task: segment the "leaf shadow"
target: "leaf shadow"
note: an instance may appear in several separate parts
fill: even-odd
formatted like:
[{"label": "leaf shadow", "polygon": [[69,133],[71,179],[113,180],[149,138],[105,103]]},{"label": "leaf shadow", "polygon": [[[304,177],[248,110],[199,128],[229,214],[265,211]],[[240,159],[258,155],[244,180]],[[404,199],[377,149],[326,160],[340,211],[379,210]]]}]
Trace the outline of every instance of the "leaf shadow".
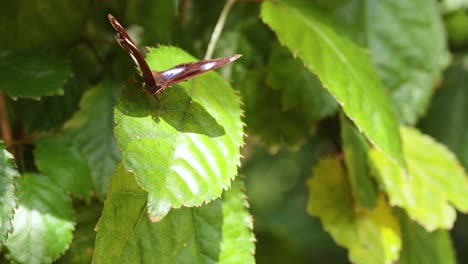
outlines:
[{"label": "leaf shadow", "polygon": [[211,114],[207,112],[205,108],[199,103],[195,101],[188,95],[187,91],[179,86],[174,86],[157,95],[150,94],[142,89],[135,89],[131,87],[124,89],[119,97],[119,102],[116,107],[118,111],[128,116],[137,117],[144,117],[151,116],[152,120],[156,123],[163,121],[165,122],[181,133],[194,133],[206,135],[210,137],[217,137],[225,135],[225,130]]}]

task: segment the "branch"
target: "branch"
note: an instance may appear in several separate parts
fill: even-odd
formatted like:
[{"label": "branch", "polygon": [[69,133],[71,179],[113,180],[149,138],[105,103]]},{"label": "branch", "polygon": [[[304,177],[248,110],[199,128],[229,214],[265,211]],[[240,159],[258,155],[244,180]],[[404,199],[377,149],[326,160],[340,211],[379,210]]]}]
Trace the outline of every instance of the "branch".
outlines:
[{"label": "branch", "polygon": [[7,146],[11,146],[13,139],[10,125],[6,106],[4,93],[0,91],[0,122],[2,138],[6,144]]}]

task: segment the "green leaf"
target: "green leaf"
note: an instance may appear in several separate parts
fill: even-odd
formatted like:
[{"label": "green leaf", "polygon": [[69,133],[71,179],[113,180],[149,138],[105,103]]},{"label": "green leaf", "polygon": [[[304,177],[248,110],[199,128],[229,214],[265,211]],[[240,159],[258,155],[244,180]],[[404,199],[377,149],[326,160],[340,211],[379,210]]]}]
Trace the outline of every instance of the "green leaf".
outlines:
[{"label": "green leaf", "polygon": [[420,116],[425,113],[434,90],[441,77],[441,72],[448,64],[450,55],[447,49],[446,38],[440,14],[440,7],[436,1],[417,0],[413,1],[396,0],[394,1],[331,1],[318,1],[322,13],[330,14],[336,24],[345,26],[346,31],[341,32],[369,49],[373,63],[384,85],[388,89],[392,106],[400,121],[409,124],[414,124]]},{"label": "green leaf", "polygon": [[[15,119],[19,121],[27,132],[40,131],[45,131],[62,126],[65,121],[72,116],[73,112],[76,111],[81,93],[82,86],[76,82],[76,78],[72,78],[64,87],[65,96],[51,96],[43,97],[38,100],[27,98],[20,98],[17,100],[10,100],[9,105],[13,110]],[[43,114],[47,112],[47,116]]]},{"label": "green leaf", "polygon": [[403,249],[401,253],[400,260],[401,264],[423,263],[428,264],[456,264],[455,253],[452,244],[449,232],[445,230],[437,230],[430,233],[416,223],[412,221],[402,212],[400,219],[403,243]]},{"label": "green leaf", "polygon": [[[223,189],[229,188],[231,181],[237,173],[237,166],[240,161],[240,147],[243,142],[243,128],[240,118],[241,113],[239,99],[227,82],[214,72],[210,72],[167,89],[160,95],[161,105],[153,95],[135,87],[128,87],[121,94],[115,110],[115,134],[123,155],[123,160],[126,168],[134,173],[138,184],[148,192],[148,211],[153,221],[161,220],[171,209],[183,206],[198,206],[219,197]],[[194,58],[178,49],[171,47],[161,47],[157,49],[151,49],[148,55],[148,63],[153,70],[163,70],[180,63],[194,61]]]},{"label": "green leaf", "polygon": [[114,123],[113,122],[113,108],[116,102],[117,94],[120,89],[116,84],[109,81],[105,81],[90,89],[84,94],[80,104],[80,109],[64,126],[64,134],[68,137],[77,145],[78,145],[85,155],[91,169],[92,179],[94,183],[94,187],[100,196],[104,197],[107,187],[108,181],[121,157],[120,152],[117,147],[116,141],[113,134]]},{"label": "green leaf", "polygon": [[[219,263],[255,263],[255,240],[253,232],[253,219],[248,210],[249,206],[245,192],[245,187],[243,181],[237,178],[233,183],[230,190],[223,193],[222,198],[222,237],[221,250],[219,258]],[[197,208],[190,210],[198,210]]]},{"label": "green leaf", "polygon": [[79,38],[81,31],[84,27],[84,21],[87,16],[87,10],[90,5],[89,1],[59,0],[40,1],[24,0],[10,1],[3,2],[0,11],[0,34],[2,38],[0,42],[0,47],[28,48],[41,46],[46,47],[67,45]]},{"label": "green leaf", "polygon": [[15,193],[15,189],[14,178],[19,176],[12,154],[7,151],[4,143],[0,140],[0,251],[7,238],[8,233],[12,232],[12,221],[14,210],[17,204]]},{"label": "green leaf", "polygon": [[396,1],[369,1],[366,6],[367,14],[367,26],[366,30],[368,43],[371,50],[372,58],[376,66],[378,73],[384,84],[390,91],[390,95],[393,107],[401,121],[408,124],[414,124],[417,120],[427,109],[437,81],[441,78],[441,71],[447,66],[449,59],[444,29],[440,14],[440,5],[435,1],[418,0],[414,1],[398,0]]},{"label": "green leaf", "polygon": [[337,103],[331,96],[328,91],[323,88],[318,78],[307,69],[300,60],[294,59],[291,53],[285,48],[275,45],[271,54],[268,69],[267,82],[275,89],[281,91],[281,98],[283,109],[287,110],[296,108],[302,110],[306,116],[311,121],[317,121],[325,117],[332,115],[337,109]]},{"label": "green leaf", "polygon": [[328,233],[326,233],[318,219],[311,219],[304,209],[309,195],[304,185],[305,180],[310,177],[310,164],[314,164],[321,155],[334,151],[331,141],[326,135],[322,138],[313,136],[310,141],[299,149],[293,149],[285,147],[279,148],[277,152],[273,153],[266,148],[251,141],[247,144],[248,154],[242,162],[242,174],[246,175],[245,181],[247,189],[246,193],[251,206],[249,210],[253,215],[255,220],[255,235],[257,239],[255,256],[257,263],[296,263],[311,262],[315,259],[327,259],[327,263],[346,263],[346,250],[337,246]]},{"label": "green leaf", "polygon": [[143,27],[144,33],[141,43],[153,45],[156,43],[161,44],[171,42],[174,29],[176,27],[177,23],[176,19],[178,14],[177,10],[176,1],[152,1],[150,2],[142,0],[131,0],[126,7],[126,15],[129,21],[134,21]]},{"label": "green leaf", "polygon": [[333,25],[321,14],[317,12],[315,7],[309,1],[301,0],[294,0],[290,1],[264,1],[262,5],[261,17],[276,33],[281,43],[283,43],[304,62],[310,71],[316,73],[323,84],[335,98],[342,107],[347,116],[351,118],[356,125],[376,147],[401,166],[405,166],[401,150],[401,142],[396,119],[390,107],[389,101],[373,67],[367,52],[345,36],[339,34]]},{"label": "green leaf", "polygon": [[468,56],[465,56],[461,62],[454,65],[449,68],[444,77],[444,81],[441,88],[436,92],[431,105],[425,118],[421,120],[420,126],[422,130],[449,147],[451,151],[457,154],[458,158],[464,166],[465,170],[468,170],[468,144],[466,143],[468,138],[468,122],[466,122],[466,116],[468,116],[468,89],[465,88],[468,81]]},{"label": "green leaf", "polygon": [[454,155],[443,145],[439,144],[431,138],[422,134],[415,129],[406,127],[401,127],[405,157],[408,165],[408,174],[375,149],[370,150],[370,162],[378,179],[388,195],[391,204],[405,209],[410,218],[422,225],[426,230],[430,231],[440,228],[450,229],[453,225],[456,215],[454,207],[463,212],[468,212],[468,177]]},{"label": "green leaf", "polygon": [[449,15],[445,16],[445,25],[447,33],[450,43],[453,43],[454,46],[462,46],[468,44],[468,14],[462,10]]},{"label": "green leaf", "polygon": [[346,166],[353,194],[358,206],[364,207],[370,209],[375,208],[377,201],[377,190],[369,172],[369,169],[367,161],[368,156],[367,154],[370,147],[369,144],[354,126],[351,121],[342,114],[340,115],[341,135]]},{"label": "green leaf", "polygon": [[35,163],[38,169],[42,174],[46,175],[55,183],[65,191],[70,193],[77,198],[88,199],[90,198],[92,189],[92,181],[90,168],[83,153],[73,142],[62,136],[56,136],[41,139],[37,143],[34,151]]},{"label": "green leaf", "polygon": [[269,87],[265,85],[265,79],[266,69],[262,68],[252,70],[246,73],[239,85],[245,108],[245,114],[246,130],[247,134],[261,136],[263,143],[276,149],[281,142],[286,142],[287,144],[296,146],[304,143],[309,135],[309,127],[305,119],[299,113],[292,111],[283,111],[281,108],[281,101],[279,92],[273,90]]},{"label": "green leaf", "polygon": [[27,132],[36,131],[44,131],[56,128],[61,127],[66,120],[70,118],[77,109],[82,93],[88,86],[88,80],[92,77],[90,71],[96,73],[96,62],[91,59],[90,51],[85,47],[79,46],[69,51],[69,58],[73,71],[73,76],[63,85],[64,92],[63,96],[51,96],[43,97],[38,100],[27,98],[20,98],[14,101],[8,102],[13,108],[14,116],[22,125]]},{"label": "green leaf", "polygon": [[63,94],[63,87],[66,82],[71,76],[71,69],[67,61],[54,55],[34,50],[4,50],[0,52],[0,78],[3,82],[0,82],[0,89],[6,92],[13,97],[21,97],[38,98],[42,96],[48,96],[52,95]]},{"label": "green leaf", "polygon": [[8,238],[6,245],[9,251],[7,256],[15,262],[26,263],[49,263],[58,258],[68,247],[72,239],[72,232],[74,227],[72,206],[69,199],[62,190],[46,177],[35,174],[24,174],[18,180],[18,200],[19,206],[15,211],[15,215],[13,221],[13,233]]},{"label": "green leaf", "polygon": [[[291,211],[295,209],[291,207],[297,199],[301,199],[304,203],[306,194],[304,187],[304,182],[310,175],[310,164],[314,163],[318,156],[320,144],[326,145],[322,142],[314,141],[297,150],[293,150],[285,147],[279,148],[278,151],[273,153],[267,149],[250,142],[249,147],[249,154],[243,162],[242,169],[242,174],[246,175],[247,194],[252,205],[252,209],[256,211],[257,217],[262,216],[267,217],[276,214],[285,218],[290,218]],[[288,223],[284,218],[278,221],[285,225]],[[300,208],[300,213],[304,212],[302,202]],[[301,232],[290,235],[299,237]],[[261,228],[260,224],[257,218],[257,227]],[[287,231],[293,231],[292,225]],[[310,218],[305,215],[308,222]]]},{"label": "green leaf", "polygon": [[94,248],[96,236],[95,227],[101,215],[103,207],[102,203],[97,201],[92,201],[92,203],[88,205],[84,204],[84,202],[80,202],[75,206],[77,222],[74,234],[73,242],[65,255],[58,260],[57,263],[70,264],[70,263],[77,264],[87,264],[92,263],[92,257],[94,252]]},{"label": "green leaf", "polygon": [[195,260],[199,263],[254,263],[253,250],[252,220],[246,209],[245,195],[241,191],[241,182],[235,182],[230,190],[224,194],[223,199],[219,199],[201,207],[172,210],[162,221],[155,223],[150,221],[146,207],[147,193],[141,189],[135,181],[133,175],[127,172],[121,163],[112,178],[109,186],[108,197],[105,203],[103,215],[97,226],[96,250],[93,259],[94,263],[126,263],[133,262],[148,263],[157,261],[159,263],[191,263]]},{"label": "green leaf", "polygon": [[446,12],[452,12],[458,10],[466,10],[464,9],[468,8],[468,1],[466,0],[442,0],[441,3],[442,1],[441,5],[445,13]]},{"label": "green leaf", "polygon": [[313,170],[313,176],[307,183],[310,192],[310,196],[308,204],[308,212],[313,215],[320,217],[325,230],[329,232],[338,244],[348,248],[350,261],[354,263],[392,263],[396,261],[401,247],[401,242],[399,226],[397,218],[392,214],[392,210],[381,194],[378,200],[377,207],[373,210],[353,210],[352,199],[345,173],[339,161],[331,159],[323,159]]}]

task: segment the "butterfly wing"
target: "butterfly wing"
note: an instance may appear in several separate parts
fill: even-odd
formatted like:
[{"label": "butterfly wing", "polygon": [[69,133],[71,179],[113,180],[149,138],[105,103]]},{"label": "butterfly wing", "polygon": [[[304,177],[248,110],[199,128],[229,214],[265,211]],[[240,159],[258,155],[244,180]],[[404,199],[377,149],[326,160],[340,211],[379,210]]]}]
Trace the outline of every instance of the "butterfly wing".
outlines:
[{"label": "butterfly wing", "polygon": [[[162,85],[161,86],[165,88],[206,72],[216,69],[222,66],[232,62],[242,56],[238,54],[233,56],[222,58],[213,59],[190,63],[181,64],[176,66],[172,68],[161,72],[157,72],[153,71],[153,73],[158,73],[161,77],[160,81]],[[159,77],[155,77],[156,80]]]},{"label": "butterfly wing", "polygon": [[150,92],[153,94],[159,91],[162,87],[162,83],[157,83],[164,78],[159,77],[157,73],[156,76],[151,70],[145,60],[143,56],[136,46],[132,39],[118,21],[110,14],[108,14],[108,18],[111,24],[117,32],[116,39],[120,46],[126,50],[130,55],[135,63],[140,69],[143,79]]},{"label": "butterfly wing", "polygon": [[167,87],[186,80],[203,73],[213,70],[238,59],[242,55],[236,55],[228,57],[200,61],[191,63],[181,64],[162,72],[155,71],[151,71],[143,56],[136,46],[134,42],[118,21],[109,13],[108,18],[111,24],[117,32],[116,39],[120,46],[126,50],[134,61],[136,65],[140,68],[143,79],[150,93],[154,94],[165,90]]}]

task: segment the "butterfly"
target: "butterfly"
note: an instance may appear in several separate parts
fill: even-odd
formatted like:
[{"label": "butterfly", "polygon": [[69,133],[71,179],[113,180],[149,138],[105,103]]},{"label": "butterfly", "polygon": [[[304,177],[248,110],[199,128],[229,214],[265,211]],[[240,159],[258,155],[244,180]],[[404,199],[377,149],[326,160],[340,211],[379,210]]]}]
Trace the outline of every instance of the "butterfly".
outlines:
[{"label": "butterfly", "polygon": [[143,56],[136,46],[134,42],[118,21],[110,14],[108,14],[108,18],[112,26],[117,32],[115,37],[120,46],[128,52],[135,63],[140,69],[143,80],[150,93],[153,94],[160,93],[170,86],[189,79],[190,78],[215,69],[232,62],[238,59],[242,55],[238,54],[229,57],[205,60],[191,63],[180,64],[162,72],[152,71],[146,62]]}]

